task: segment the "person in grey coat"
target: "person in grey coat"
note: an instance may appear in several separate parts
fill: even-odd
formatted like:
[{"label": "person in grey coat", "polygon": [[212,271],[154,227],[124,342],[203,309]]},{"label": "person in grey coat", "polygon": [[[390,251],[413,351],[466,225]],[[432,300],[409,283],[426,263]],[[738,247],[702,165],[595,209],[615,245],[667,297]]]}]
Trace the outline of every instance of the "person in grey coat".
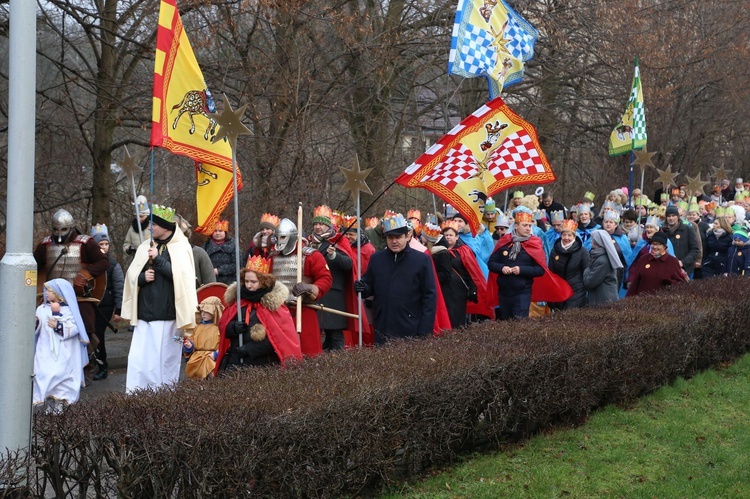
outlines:
[{"label": "person in grey coat", "polygon": [[588,301],[591,306],[618,301],[618,289],[617,270],[623,267],[610,235],[605,231],[600,229],[591,233],[592,248],[590,252],[590,266],[583,271],[583,282],[588,292]]},{"label": "person in grey coat", "polygon": [[[204,285],[216,282],[216,278],[213,264],[207,252],[201,247],[191,243],[193,253],[196,279],[196,289]],[[190,240],[192,233],[192,226],[184,217],[175,214],[175,222],[185,236]]]}]

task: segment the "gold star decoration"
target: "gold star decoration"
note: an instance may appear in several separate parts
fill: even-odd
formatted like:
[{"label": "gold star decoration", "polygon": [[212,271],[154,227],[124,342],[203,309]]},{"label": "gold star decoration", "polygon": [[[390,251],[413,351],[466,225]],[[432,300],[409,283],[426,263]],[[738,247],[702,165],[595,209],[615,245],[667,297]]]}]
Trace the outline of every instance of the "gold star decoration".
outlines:
[{"label": "gold star decoration", "polygon": [[224,105],[221,113],[212,113],[211,116],[220,127],[217,133],[212,139],[212,144],[225,138],[229,140],[232,150],[236,151],[236,140],[238,135],[253,134],[241,121],[247,105],[244,105],[235,112],[232,108],[226,95],[223,95]]},{"label": "gold star decoration", "polygon": [[655,152],[647,152],[646,146],[641,150],[637,150],[633,151],[635,158],[631,165],[638,166],[645,171],[646,167],[650,167],[654,168],[655,166],[652,161],[652,157],[657,153]]},{"label": "gold star decoration", "polygon": [[731,172],[731,170],[726,170],[723,165],[720,167],[712,167],[713,175],[716,179],[716,183],[719,184],[723,178],[729,180],[729,175]]},{"label": "gold star decoration", "polygon": [[120,182],[123,178],[127,178],[131,179],[131,182],[134,182],[134,175],[142,173],[142,169],[136,165],[135,159],[129,154],[127,147],[125,147],[125,156],[123,160],[118,163],[121,169],[116,182]]},{"label": "gold star decoration", "polygon": [[350,191],[354,197],[357,195],[359,191],[365,192],[371,195],[372,193],[365,180],[372,170],[372,168],[364,170],[360,170],[358,158],[355,161],[352,169],[348,170],[343,167],[338,167],[347,179],[340,191]]},{"label": "gold star decoration", "polygon": [[685,176],[688,181],[688,185],[686,187],[688,191],[690,196],[695,195],[695,192],[700,191],[701,194],[705,194],[704,191],[704,186],[710,182],[706,181],[702,181],[700,173],[695,177]]},{"label": "gold star decoration", "polygon": [[659,174],[659,177],[653,182],[657,183],[661,182],[665,190],[669,185],[674,184],[674,178],[680,174],[678,173],[672,173],[671,168],[669,164],[665,170],[661,170],[657,168],[656,170]]}]

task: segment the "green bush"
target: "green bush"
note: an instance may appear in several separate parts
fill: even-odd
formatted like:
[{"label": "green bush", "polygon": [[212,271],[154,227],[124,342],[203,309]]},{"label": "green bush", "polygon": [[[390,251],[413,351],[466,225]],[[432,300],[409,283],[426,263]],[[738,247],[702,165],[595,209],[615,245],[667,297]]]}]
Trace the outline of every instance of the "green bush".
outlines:
[{"label": "green bush", "polygon": [[[361,495],[454,461],[460,454],[497,447],[501,443],[522,439],[546,427],[580,424],[597,406],[626,403],[667,383],[746,352],[750,343],[750,296],[745,279],[703,280],[669,289],[659,294],[628,299],[606,307],[575,310],[536,320],[483,323],[430,340],[398,343],[381,348],[324,355],[287,369],[249,369],[233,376],[204,382],[186,382],[170,389],[130,396],[116,394],[74,405],[61,416],[38,415],[35,419],[32,476],[33,496],[93,495],[131,497],[331,497]],[[13,457],[0,462],[0,472],[12,468]]]}]

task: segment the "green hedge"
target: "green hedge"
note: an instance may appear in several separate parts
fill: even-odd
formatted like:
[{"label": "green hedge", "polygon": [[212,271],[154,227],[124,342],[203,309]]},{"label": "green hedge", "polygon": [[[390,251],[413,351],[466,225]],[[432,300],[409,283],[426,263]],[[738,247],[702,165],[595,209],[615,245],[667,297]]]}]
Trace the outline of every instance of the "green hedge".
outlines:
[{"label": "green hedge", "polygon": [[[706,280],[674,287],[659,294],[623,300],[611,306],[573,311],[535,320],[483,323],[434,339],[393,344],[387,347],[325,355],[288,369],[249,369],[230,378],[180,384],[173,389],[128,396],[117,394],[74,405],[61,416],[37,415],[34,425],[32,495],[151,497],[334,497],[372,494],[384,487],[454,461],[457,456],[526,437],[543,428],[582,423],[593,410],[605,404],[626,403],[665,384],[746,352],[750,343],[750,296],[747,279]],[[11,458],[0,463],[0,473],[18,464]]]}]

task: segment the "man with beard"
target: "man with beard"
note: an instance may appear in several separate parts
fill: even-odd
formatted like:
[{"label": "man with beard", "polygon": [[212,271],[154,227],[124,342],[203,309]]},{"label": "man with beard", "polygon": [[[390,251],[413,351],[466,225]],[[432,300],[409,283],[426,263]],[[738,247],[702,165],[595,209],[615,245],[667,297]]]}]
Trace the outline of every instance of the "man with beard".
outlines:
[{"label": "man with beard", "polygon": [[[92,354],[96,349],[98,341],[95,331],[96,305],[103,296],[106,286],[106,274],[110,261],[93,238],[80,232],[76,227],[72,215],[64,209],[58,209],[52,217],[52,235],[47,237],[38,244],[33,254],[40,272],[44,273],[44,277],[40,276],[39,282],[45,282],[57,278],[64,279],[72,284],[79,302],[79,309],[89,340],[88,353]],[[85,368],[86,384],[93,380],[94,368],[93,363]]]}]

